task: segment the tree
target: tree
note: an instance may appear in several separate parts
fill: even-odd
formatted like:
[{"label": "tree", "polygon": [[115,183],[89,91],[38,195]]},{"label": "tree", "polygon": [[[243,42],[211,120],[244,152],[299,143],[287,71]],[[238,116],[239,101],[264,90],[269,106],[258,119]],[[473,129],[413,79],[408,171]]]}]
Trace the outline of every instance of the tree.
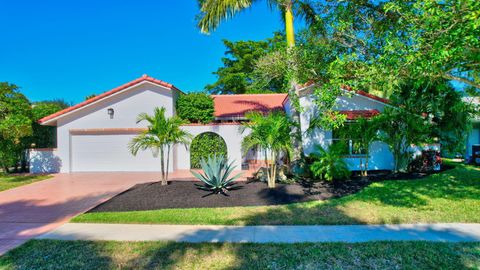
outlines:
[{"label": "tree", "polygon": [[54,102],[45,101],[33,104],[32,109],[32,135],[30,143],[35,145],[35,147],[40,148],[47,148],[56,147],[56,127],[52,126],[42,126],[37,122],[42,118],[57,112],[65,108],[61,106],[61,104]]},{"label": "tree", "polygon": [[93,98],[97,96],[96,94],[89,94],[91,95],[87,95],[85,98],[85,100],[88,100]]},{"label": "tree", "polygon": [[22,140],[32,134],[32,115],[30,103],[26,97],[18,91],[18,87],[16,85],[5,82],[0,82],[0,166],[8,173],[11,166],[16,166],[21,159],[24,148],[23,145]]},{"label": "tree", "polygon": [[290,156],[292,149],[291,141],[289,136],[292,123],[284,113],[275,111],[265,115],[258,112],[252,112],[247,114],[246,117],[249,121],[244,123],[242,127],[242,132],[249,131],[250,133],[243,139],[242,146],[244,153],[247,153],[250,149],[254,148],[262,150],[264,153],[265,163],[267,167],[267,176],[269,188],[274,188],[275,184],[277,168],[277,161],[282,154]]},{"label": "tree", "polygon": [[378,140],[378,127],[377,122],[375,118],[371,119],[360,117],[351,123],[347,124],[347,131],[346,138],[352,139],[353,143],[356,143],[361,150],[362,154],[359,156],[360,164],[361,176],[368,176],[368,171],[370,151],[370,146],[374,141]]},{"label": "tree", "polygon": [[285,38],[279,33],[275,33],[274,37],[259,41],[238,41],[234,42],[226,40],[222,40],[227,49],[225,55],[222,59],[223,66],[219,68],[214,73],[217,77],[217,81],[210,85],[208,85],[204,88],[211,93],[218,94],[236,94],[253,93],[276,92],[284,92],[287,88],[283,77],[278,79],[268,81],[268,84],[257,85],[254,71],[256,62],[263,56],[270,52],[274,51],[283,45],[279,41]]},{"label": "tree", "polygon": [[133,155],[137,155],[138,151],[143,150],[151,149],[154,156],[156,157],[160,154],[161,168],[161,173],[162,177],[161,181],[162,185],[167,185],[168,181],[168,176],[170,156],[171,148],[176,144],[181,144],[187,147],[192,136],[191,134],[181,128],[181,125],[185,122],[180,117],[174,116],[169,118],[165,116],[166,109],[162,107],[163,108],[155,108],[153,116],[145,113],[140,114],[137,119],[137,124],[144,121],[148,123],[147,129],[137,136],[133,138],[129,145],[129,147]]},{"label": "tree", "polygon": [[386,107],[383,113],[380,114],[377,118],[379,130],[379,140],[385,142],[388,146],[393,155],[394,161],[394,165],[393,172],[405,171],[412,157],[411,146],[426,142],[428,139],[428,130],[431,123],[420,115],[409,112],[410,104],[403,104],[402,107]]},{"label": "tree", "polygon": [[212,122],[214,119],[214,103],[212,97],[204,93],[191,93],[179,96],[176,103],[176,107],[177,115],[181,118],[192,123],[204,123],[204,124]]},{"label": "tree", "polygon": [[[198,25],[202,32],[207,33],[215,29],[223,20],[231,18],[237,13],[250,7],[255,0],[199,0],[201,14],[198,16],[199,20]],[[304,19],[309,25],[313,25],[319,18],[310,4],[307,0],[303,1],[299,0],[267,0],[268,4],[272,7],[276,7],[281,11],[284,18],[287,48],[287,54],[290,55],[294,53],[294,50],[289,50],[295,46],[295,42],[293,18],[294,13],[299,17]],[[292,126],[291,137],[294,148],[293,157],[294,165],[297,165],[303,154],[303,147],[301,142],[300,119],[300,112],[297,89],[297,80],[298,74],[296,65],[298,62],[293,59],[295,57],[289,57],[288,65],[285,71],[286,77],[289,82],[289,88],[288,93],[293,106],[291,106],[291,116],[293,121],[298,124]]]}]

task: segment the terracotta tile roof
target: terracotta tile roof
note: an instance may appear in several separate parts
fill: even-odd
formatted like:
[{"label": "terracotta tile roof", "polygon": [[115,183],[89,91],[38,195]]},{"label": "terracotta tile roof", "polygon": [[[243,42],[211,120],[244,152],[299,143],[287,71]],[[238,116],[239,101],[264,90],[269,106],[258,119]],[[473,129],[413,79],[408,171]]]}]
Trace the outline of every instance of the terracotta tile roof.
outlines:
[{"label": "terracotta tile roof", "polygon": [[100,100],[116,93],[134,85],[146,81],[151,82],[170,89],[173,90],[181,91],[173,85],[169,83],[156,79],[145,74],[141,77],[106,92],[75,105],[43,118],[38,121],[39,123],[43,123],[47,121],[62,115],[80,108],[99,100]]},{"label": "terracotta tile roof", "polygon": [[342,114],[344,114],[347,116],[347,120],[354,120],[362,117],[363,118],[371,118],[381,113],[379,111],[375,109],[370,109],[372,110],[346,110],[338,111]]},{"label": "terracotta tile roof", "polygon": [[214,102],[215,111],[214,116],[217,117],[242,117],[248,112],[253,111],[257,111],[261,112],[266,113],[273,110],[283,110],[283,102],[287,99],[287,94],[242,94],[240,95],[212,95]]},{"label": "terracotta tile roof", "polygon": [[389,104],[390,102],[390,100],[383,98],[380,97],[366,92],[361,90],[354,90],[349,86],[344,86],[343,88],[348,91],[352,91],[359,95],[361,95],[369,98],[375,100],[379,101],[383,103]]}]

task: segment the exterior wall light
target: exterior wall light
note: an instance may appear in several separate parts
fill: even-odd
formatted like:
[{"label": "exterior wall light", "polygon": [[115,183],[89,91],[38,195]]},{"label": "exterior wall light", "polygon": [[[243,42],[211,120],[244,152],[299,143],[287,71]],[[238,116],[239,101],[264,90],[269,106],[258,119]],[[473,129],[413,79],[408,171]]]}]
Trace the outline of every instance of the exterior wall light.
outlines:
[{"label": "exterior wall light", "polygon": [[114,109],[112,108],[108,108],[107,110],[108,114],[110,117],[110,119],[113,119],[114,115]]}]

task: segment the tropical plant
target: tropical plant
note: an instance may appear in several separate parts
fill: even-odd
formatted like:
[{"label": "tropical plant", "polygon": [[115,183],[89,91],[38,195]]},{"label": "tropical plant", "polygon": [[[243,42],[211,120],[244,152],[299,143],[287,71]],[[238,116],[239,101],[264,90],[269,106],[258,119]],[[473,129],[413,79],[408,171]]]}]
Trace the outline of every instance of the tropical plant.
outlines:
[{"label": "tropical plant", "polygon": [[233,190],[237,188],[234,181],[240,177],[244,173],[240,173],[232,177],[229,175],[234,171],[235,167],[232,162],[229,163],[228,159],[222,155],[212,155],[207,158],[207,160],[203,159],[201,161],[201,166],[203,173],[190,170],[193,175],[204,183],[204,185],[194,184],[198,187],[203,190],[209,191],[213,194],[222,194],[228,196],[227,192],[230,190]]},{"label": "tropical plant", "polygon": [[133,155],[137,155],[138,151],[143,150],[151,149],[154,156],[156,157],[160,154],[161,168],[161,173],[162,177],[161,181],[162,185],[167,185],[168,181],[168,177],[170,154],[173,145],[177,144],[181,144],[187,147],[192,136],[190,133],[182,129],[181,126],[184,122],[180,117],[174,116],[169,118],[165,116],[166,109],[164,107],[160,108],[154,108],[154,113],[152,116],[145,113],[140,113],[137,119],[137,124],[144,121],[148,123],[147,129],[137,136],[133,138],[129,145],[129,147]]},{"label": "tropical plant", "polygon": [[192,141],[190,147],[190,164],[191,168],[200,168],[201,166],[200,160],[208,158],[211,154],[227,156],[227,146],[225,142],[221,136],[215,133],[211,132],[206,132],[196,136]]},{"label": "tropical plant", "polygon": [[[300,105],[298,101],[297,84],[298,76],[297,67],[297,63],[292,56],[295,51],[291,49],[295,46],[294,23],[294,14],[298,17],[303,19],[309,25],[313,25],[317,23],[319,18],[316,13],[313,7],[308,0],[267,0],[267,2],[272,8],[276,8],[281,11],[284,19],[286,37],[288,61],[285,71],[286,77],[289,83],[288,93],[292,104],[291,109],[291,119],[298,124],[291,126],[291,138],[293,146],[293,161],[294,169],[298,166],[303,154],[303,146],[301,141],[300,118]],[[217,28],[221,21],[228,19],[232,17],[239,12],[248,8],[258,0],[198,0],[200,7],[200,11],[198,25],[202,32],[207,33]]]},{"label": "tropical plant", "polygon": [[33,134],[31,138],[30,144],[32,144],[37,148],[52,148],[56,147],[56,130],[57,130],[55,126],[44,126],[39,124],[38,121],[42,118],[57,112],[65,108],[58,103],[45,101],[46,102],[38,102],[33,104],[32,109],[32,116],[33,114],[32,122]]},{"label": "tropical plant", "polygon": [[22,154],[25,147],[25,139],[32,134],[32,115],[30,103],[26,97],[18,91],[18,86],[5,82],[0,82],[0,165],[5,172],[9,172],[9,168],[13,166],[16,168],[23,155]]},{"label": "tropical plant", "polygon": [[178,98],[176,105],[177,115],[181,118],[192,123],[204,123],[204,124],[212,122],[214,119],[214,103],[212,97],[204,93],[188,93],[190,94],[180,95]]},{"label": "tropical plant", "polygon": [[332,144],[326,149],[319,145],[315,146],[316,151],[314,153],[310,154],[309,158],[313,161],[310,166],[310,170],[315,178],[317,179],[329,181],[338,180],[342,180],[348,178],[350,174],[347,163],[343,158],[344,150],[345,146],[340,143]]},{"label": "tropical plant", "polygon": [[358,156],[360,163],[360,170],[362,176],[368,176],[369,163],[370,153],[370,146],[374,141],[378,140],[378,131],[379,131],[376,119],[377,118],[369,119],[361,117],[352,122],[346,124],[347,128],[347,135],[354,143],[358,144],[358,146],[361,150],[362,153]]},{"label": "tropical plant", "polygon": [[249,134],[243,138],[242,147],[245,154],[251,149],[259,149],[264,152],[265,163],[268,169],[267,172],[267,183],[270,188],[274,188],[275,184],[277,169],[277,161],[283,154],[289,157],[292,151],[292,147],[289,133],[293,124],[284,113],[277,111],[273,111],[266,115],[258,112],[251,112],[246,115],[246,117],[249,121],[245,122],[242,127],[242,133],[248,130]]},{"label": "tropical plant", "polygon": [[411,148],[412,145],[418,145],[427,141],[428,137],[429,129],[431,125],[429,121],[421,116],[410,112],[407,108],[410,108],[411,105],[403,103],[402,108],[398,107],[386,107],[383,113],[377,116],[379,130],[379,140],[387,144],[393,155],[394,161],[394,165],[393,172],[406,171],[408,165],[412,157]]}]

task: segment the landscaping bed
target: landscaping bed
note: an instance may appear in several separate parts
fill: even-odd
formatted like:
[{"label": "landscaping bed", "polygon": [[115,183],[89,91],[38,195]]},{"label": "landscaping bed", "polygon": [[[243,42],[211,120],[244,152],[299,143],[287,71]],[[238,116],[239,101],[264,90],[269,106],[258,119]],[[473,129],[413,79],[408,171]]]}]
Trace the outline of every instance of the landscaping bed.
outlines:
[{"label": "landscaping bed", "polygon": [[196,186],[201,182],[171,182],[168,186],[163,186],[158,182],[147,183],[137,185],[89,211],[89,213],[102,212],[118,212],[151,210],[175,208],[208,208],[223,207],[279,205],[312,201],[318,201],[341,197],[356,193],[373,182],[382,181],[386,179],[417,179],[425,177],[430,173],[403,174],[394,176],[386,172],[371,173],[368,178],[354,177],[350,180],[330,182],[321,181],[313,183],[306,181],[302,183],[286,184],[277,184],[275,189],[269,189],[265,183],[256,181],[244,182],[239,182],[236,190],[229,191],[227,196],[214,194],[201,190]]},{"label": "landscaping bed", "polygon": [[347,181],[339,183],[332,183],[322,182],[312,185],[290,184],[277,184],[276,188],[270,190],[265,183],[254,181],[236,184],[239,189],[227,192],[228,196],[217,194],[209,195],[209,192],[199,189],[195,185],[201,182],[172,182],[168,186],[163,186],[158,182],[148,183],[136,185],[130,189],[116,196],[110,200],[94,208],[89,212],[115,212],[128,211],[151,210],[171,208],[191,208],[249,206],[277,205],[328,199],[343,196],[357,192],[367,185],[369,181]]}]

